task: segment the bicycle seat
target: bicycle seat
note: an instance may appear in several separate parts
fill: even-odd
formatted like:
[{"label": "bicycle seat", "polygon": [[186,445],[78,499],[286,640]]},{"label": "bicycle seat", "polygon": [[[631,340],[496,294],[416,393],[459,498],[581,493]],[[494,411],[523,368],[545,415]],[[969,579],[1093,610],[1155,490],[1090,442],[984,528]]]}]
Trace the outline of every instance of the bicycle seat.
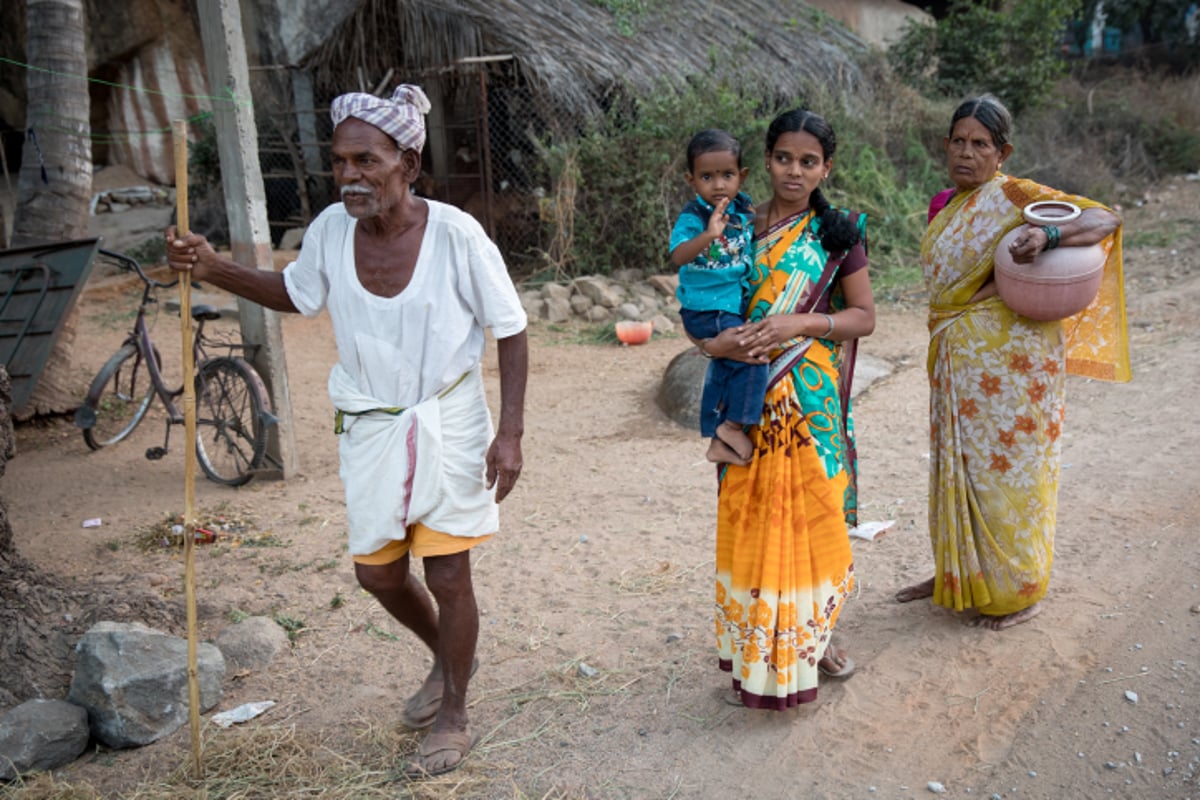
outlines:
[{"label": "bicycle seat", "polygon": [[192,318],[198,321],[211,321],[220,319],[222,315],[220,311],[212,306],[204,304],[192,306],[191,314]]}]

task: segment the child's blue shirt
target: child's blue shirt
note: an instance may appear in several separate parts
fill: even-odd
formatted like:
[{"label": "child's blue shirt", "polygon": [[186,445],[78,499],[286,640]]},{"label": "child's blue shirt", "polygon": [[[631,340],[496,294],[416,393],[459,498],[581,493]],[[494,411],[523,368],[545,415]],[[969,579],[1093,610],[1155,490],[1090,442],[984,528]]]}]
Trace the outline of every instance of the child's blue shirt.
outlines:
[{"label": "child's blue shirt", "polygon": [[[680,267],[677,297],[684,309],[725,311],[739,315],[743,313],[746,281],[753,263],[753,230],[754,212],[750,197],[744,192],[739,192],[726,208],[729,220],[722,238],[713,242],[707,250],[692,261]],[[670,250],[700,235],[707,229],[713,206],[697,196],[684,206],[673,228],[670,240]]]}]

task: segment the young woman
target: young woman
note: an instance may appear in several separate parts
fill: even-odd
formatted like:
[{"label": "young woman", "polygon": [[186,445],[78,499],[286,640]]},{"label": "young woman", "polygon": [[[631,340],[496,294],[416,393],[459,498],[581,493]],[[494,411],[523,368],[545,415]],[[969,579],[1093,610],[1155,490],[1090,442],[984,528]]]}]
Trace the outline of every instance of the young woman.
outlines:
[{"label": "young woman", "polygon": [[748,465],[730,464],[720,471],[717,532],[716,629],[721,669],[732,672],[733,690],[728,700],[749,707],[782,710],[817,699],[818,673],[846,678],[854,671],[854,661],[832,643],[833,628],[854,581],[847,524],[855,519],[855,463],[848,388],[855,340],[874,331],[875,312],[867,268],[866,219],[831,207],[819,189],[832,167],[837,140],[829,123],[812,111],[796,110],[783,113],[770,124],[766,139],[766,160],[773,196],[756,207],[755,254],[747,324],[705,341],[705,350],[715,357],[769,364],[769,384],[760,422],[749,431],[755,449]]}]

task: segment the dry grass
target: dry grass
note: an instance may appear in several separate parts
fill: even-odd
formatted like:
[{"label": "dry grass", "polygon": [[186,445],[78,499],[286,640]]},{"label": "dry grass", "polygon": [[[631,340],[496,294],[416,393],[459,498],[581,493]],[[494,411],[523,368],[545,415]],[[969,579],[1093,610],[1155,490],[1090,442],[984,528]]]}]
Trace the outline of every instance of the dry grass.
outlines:
[{"label": "dry grass", "polygon": [[[361,719],[349,724],[350,734],[313,732],[290,721],[271,724],[253,722],[225,730],[204,721],[201,778],[194,776],[190,752],[179,751],[177,764],[158,776],[144,779],[115,794],[105,794],[86,781],[72,782],[45,772],[0,788],[1,800],[96,800],[104,796],[126,800],[262,800],[316,796],[333,800],[370,800],[374,798],[528,800],[586,800],[583,790],[553,786],[533,792],[517,783],[524,749],[534,741],[559,734],[563,721],[587,712],[595,699],[631,695],[642,674],[602,671],[588,678],[575,659],[540,673],[535,679],[472,699],[471,708],[484,703],[503,710],[501,721],[484,731],[466,763],[453,773],[413,782],[402,775],[402,767],[417,749],[422,733]],[[529,777],[538,784],[554,782],[546,774]]]}]

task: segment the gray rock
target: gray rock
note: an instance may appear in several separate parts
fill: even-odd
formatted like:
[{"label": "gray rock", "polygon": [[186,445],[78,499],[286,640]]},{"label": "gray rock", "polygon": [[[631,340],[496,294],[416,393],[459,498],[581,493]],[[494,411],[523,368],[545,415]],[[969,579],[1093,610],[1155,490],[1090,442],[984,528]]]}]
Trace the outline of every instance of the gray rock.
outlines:
[{"label": "gray rock", "polygon": [[572,310],[575,314],[586,317],[587,313],[595,304],[589,297],[579,293],[570,296],[569,302]]},{"label": "gray rock", "polygon": [[0,717],[0,780],[9,781],[24,773],[56,769],[72,762],[86,749],[89,740],[88,713],[83,707],[61,700],[34,699],[21,704]]},{"label": "gray rock", "polygon": [[[148,744],[171,733],[187,721],[189,704],[187,642],[137,623],[99,622],[86,633],[76,646],[77,662],[67,699],[87,709],[93,736],[110,748],[120,748]],[[201,713],[220,702],[225,663],[220,650],[212,644],[200,643],[196,649]]]},{"label": "gray rock", "polygon": [[608,309],[615,309],[621,302],[622,293],[601,278],[594,276],[585,276],[576,279],[573,283],[575,289],[589,298],[596,304]]},{"label": "gray rock", "polygon": [[616,314],[619,319],[634,320],[639,322],[642,318],[642,311],[640,307],[633,303],[622,303],[616,310]]},{"label": "gray rock", "polygon": [[646,284],[655,289],[659,294],[669,297],[675,297],[679,282],[678,274],[661,274],[649,276],[646,280]]},{"label": "gray rock", "polygon": [[672,320],[663,314],[656,314],[651,319],[654,331],[659,334],[670,334],[675,332],[676,326]]},{"label": "gray rock", "polygon": [[545,300],[545,307],[544,318],[553,323],[560,323],[565,322],[571,318],[572,314],[572,309],[569,300],[559,297],[550,297]]},{"label": "gray rock", "polygon": [[222,630],[214,641],[224,658],[227,669],[233,671],[262,669],[271,663],[278,654],[289,648],[289,640],[286,631],[271,618],[262,616],[251,616]]},{"label": "gray rock", "polygon": [[605,307],[601,305],[593,305],[587,312],[587,317],[588,321],[597,323],[609,321],[612,317],[611,312]]},{"label": "gray rock", "polygon": [[555,283],[547,283],[542,288],[541,293],[544,298],[549,299],[557,299],[567,301],[571,298],[572,291],[570,287]]},{"label": "gray rock", "polygon": [[700,403],[704,379],[709,362],[696,347],[690,346],[670,361],[665,371],[656,399],[660,409],[676,422],[688,428],[699,431],[700,425]]}]

